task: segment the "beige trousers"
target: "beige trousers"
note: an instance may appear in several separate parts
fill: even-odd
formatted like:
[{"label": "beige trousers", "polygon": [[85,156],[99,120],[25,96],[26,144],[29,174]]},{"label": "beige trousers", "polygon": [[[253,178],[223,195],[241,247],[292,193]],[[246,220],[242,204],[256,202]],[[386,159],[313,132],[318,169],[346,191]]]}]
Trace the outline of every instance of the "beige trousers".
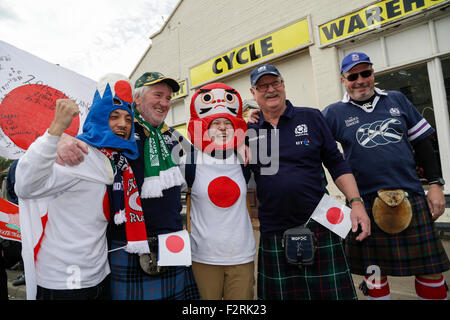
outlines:
[{"label": "beige trousers", "polygon": [[197,285],[202,299],[207,300],[254,300],[254,286],[255,282],[254,275],[254,262],[237,265],[211,265],[192,261],[192,268]]}]

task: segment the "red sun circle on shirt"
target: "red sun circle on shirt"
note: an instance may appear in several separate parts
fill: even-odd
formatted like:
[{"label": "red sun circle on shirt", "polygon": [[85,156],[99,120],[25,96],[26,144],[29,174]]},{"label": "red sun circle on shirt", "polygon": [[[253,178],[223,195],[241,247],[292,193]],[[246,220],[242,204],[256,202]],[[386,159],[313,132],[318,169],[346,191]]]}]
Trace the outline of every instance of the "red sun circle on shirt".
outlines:
[{"label": "red sun circle on shirt", "polygon": [[333,207],[328,210],[327,209],[326,217],[329,223],[334,224],[338,224],[342,222],[344,218],[344,216],[343,211],[336,207]]},{"label": "red sun circle on shirt", "polygon": [[[43,134],[50,125],[54,116],[56,99],[68,99],[63,92],[48,86],[39,84],[30,84],[21,86],[12,90],[6,95],[0,105],[0,126],[5,134],[20,148],[27,150],[30,144],[37,138]],[[73,136],[77,134],[79,126],[79,118],[78,116],[73,119],[70,127],[64,132]]]},{"label": "red sun circle on shirt", "polygon": [[215,205],[219,207],[226,208],[231,207],[238,199],[240,195],[240,189],[236,182],[228,177],[222,176],[211,181],[208,187],[208,195],[210,199]]},{"label": "red sun circle on shirt", "polygon": [[166,246],[169,251],[173,253],[177,253],[183,250],[185,245],[184,242],[184,241],[180,236],[172,235],[166,238]]}]

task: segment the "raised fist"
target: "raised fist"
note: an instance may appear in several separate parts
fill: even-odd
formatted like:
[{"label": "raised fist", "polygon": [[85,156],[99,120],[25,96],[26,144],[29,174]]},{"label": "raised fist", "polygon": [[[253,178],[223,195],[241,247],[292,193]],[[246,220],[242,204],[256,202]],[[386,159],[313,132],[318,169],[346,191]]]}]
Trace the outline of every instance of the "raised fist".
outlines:
[{"label": "raised fist", "polygon": [[68,99],[57,99],[56,104],[55,113],[53,121],[50,126],[48,132],[52,135],[56,136],[60,136],[70,125],[74,117],[75,117],[79,114],[79,110],[78,106],[74,100]]}]

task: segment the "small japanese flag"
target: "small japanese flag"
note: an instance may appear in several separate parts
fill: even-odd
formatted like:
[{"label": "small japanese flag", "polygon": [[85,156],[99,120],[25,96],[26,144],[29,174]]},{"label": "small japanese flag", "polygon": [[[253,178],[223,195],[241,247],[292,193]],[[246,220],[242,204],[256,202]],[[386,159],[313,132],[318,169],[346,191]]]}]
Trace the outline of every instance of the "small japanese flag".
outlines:
[{"label": "small japanese flag", "polygon": [[347,235],[351,228],[351,224],[350,215],[351,209],[335,199],[331,197],[327,194],[324,195],[314,211],[311,217],[313,219],[321,224],[344,239]]},{"label": "small japanese flag", "polygon": [[189,266],[192,264],[191,255],[191,251],[189,234],[186,230],[182,230],[182,231],[161,235],[158,236],[159,248],[159,253],[158,266]]}]

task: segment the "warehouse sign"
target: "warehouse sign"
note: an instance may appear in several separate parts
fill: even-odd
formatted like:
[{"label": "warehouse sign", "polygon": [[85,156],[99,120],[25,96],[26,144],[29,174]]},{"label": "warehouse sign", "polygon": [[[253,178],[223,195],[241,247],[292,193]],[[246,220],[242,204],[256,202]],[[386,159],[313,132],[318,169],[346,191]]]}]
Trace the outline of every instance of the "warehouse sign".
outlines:
[{"label": "warehouse sign", "polygon": [[384,25],[421,12],[446,2],[450,2],[449,0],[385,0],[380,1],[344,16],[330,21],[318,26],[319,31],[320,45],[323,46],[329,45],[340,40],[348,38],[376,28],[380,28]]},{"label": "warehouse sign", "polygon": [[205,62],[190,69],[191,86],[194,87],[204,83],[212,79],[226,75],[245,67],[258,63],[262,60],[270,57],[282,55],[307,46],[311,44],[310,30],[309,26],[308,17],[297,22],[260,38],[215,57]]},{"label": "warehouse sign", "polygon": [[172,94],[172,100],[174,100],[183,97],[187,95],[187,91],[186,80],[185,80],[178,82],[180,89]]}]

